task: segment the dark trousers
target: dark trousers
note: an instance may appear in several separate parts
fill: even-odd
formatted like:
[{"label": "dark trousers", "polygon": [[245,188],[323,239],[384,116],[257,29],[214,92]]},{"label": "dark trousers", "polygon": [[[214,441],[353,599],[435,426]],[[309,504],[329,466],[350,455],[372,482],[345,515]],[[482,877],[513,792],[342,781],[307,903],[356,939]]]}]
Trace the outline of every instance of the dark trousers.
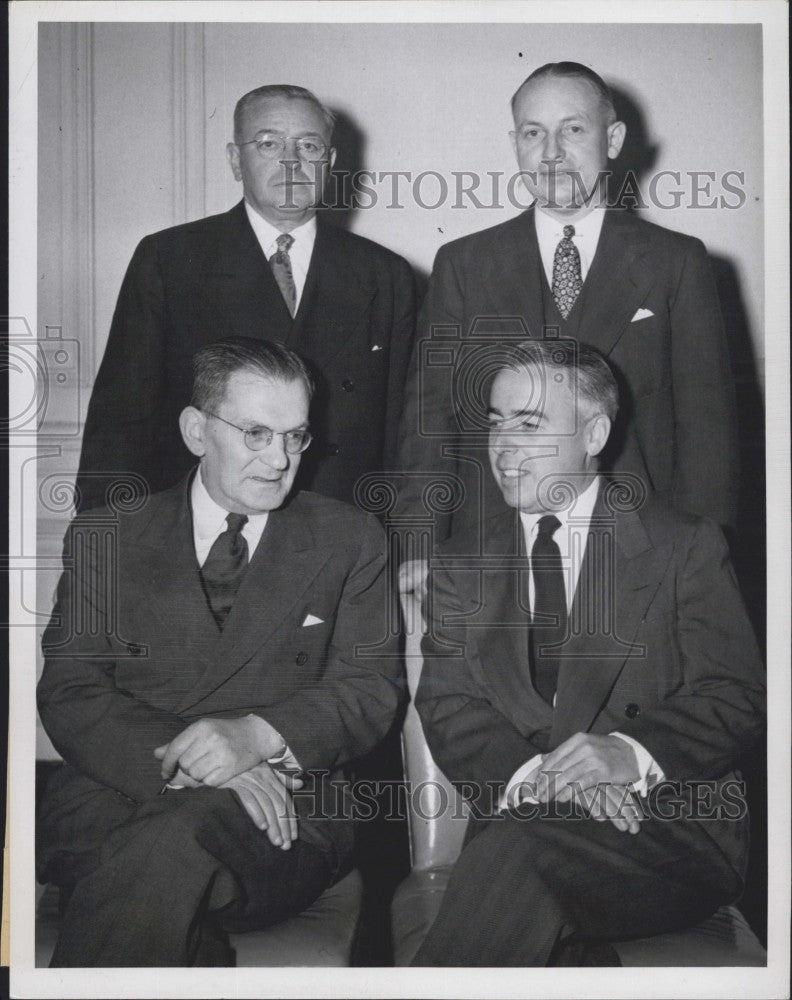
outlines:
[{"label": "dark trousers", "polygon": [[[108,828],[96,848],[73,856],[74,865],[64,864],[64,854],[59,859],[61,881],[67,881],[70,866],[77,880],[65,911],[51,967],[234,965],[226,932],[266,927],[301,912],[342,875],[345,862],[330,844],[298,838],[287,852],[271,844],[265,832],[259,831],[230,790],[200,788],[170,792],[138,806],[106,789],[101,796],[108,803]],[[96,818],[91,835],[101,833]]]},{"label": "dark trousers", "polygon": [[611,823],[579,818],[522,818],[511,813],[490,822],[467,844],[455,866],[438,917],[412,963],[417,966],[544,966],[564,935],[576,935],[602,942],[639,938],[696,925],[739,893],[741,882],[714,842],[689,822],[646,820],[637,836],[619,832]]}]

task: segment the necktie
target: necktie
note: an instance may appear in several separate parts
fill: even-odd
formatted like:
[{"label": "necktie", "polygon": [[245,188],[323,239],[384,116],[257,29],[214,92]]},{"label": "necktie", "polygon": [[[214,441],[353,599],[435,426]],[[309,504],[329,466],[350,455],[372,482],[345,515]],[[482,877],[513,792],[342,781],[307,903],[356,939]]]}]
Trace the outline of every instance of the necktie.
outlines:
[{"label": "necktie", "polygon": [[545,701],[552,704],[557,682],[559,648],[540,653],[541,647],[562,642],[567,632],[567,612],[566,593],[560,551],[552,536],[560,525],[558,518],[553,515],[545,515],[538,521],[538,532],[531,551],[531,566],[534,583],[534,603],[530,636],[531,669],[535,688]]},{"label": "necktie", "polygon": [[229,513],[226,519],[228,528],[220,534],[213,544],[201,569],[201,576],[211,611],[220,629],[222,629],[248,565],[248,543],[240,531],[248,520],[247,515]]},{"label": "necktie", "polygon": [[563,231],[563,237],[559,242],[555,252],[553,264],[553,278],[552,291],[554,299],[564,319],[568,317],[582,288],[581,262],[579,252],[572,239],[575,234],[575,228],[571,225],[565,225]]},{"label": "necktie", "polygon": [[294,238],[289,234],[281,234],[277,239],[277,250],[271,257],[269,262],[275,278],[291,315],[295,316],[296,306],[296,287],[294,282],[290,258],[288,252],[294,242]]}]

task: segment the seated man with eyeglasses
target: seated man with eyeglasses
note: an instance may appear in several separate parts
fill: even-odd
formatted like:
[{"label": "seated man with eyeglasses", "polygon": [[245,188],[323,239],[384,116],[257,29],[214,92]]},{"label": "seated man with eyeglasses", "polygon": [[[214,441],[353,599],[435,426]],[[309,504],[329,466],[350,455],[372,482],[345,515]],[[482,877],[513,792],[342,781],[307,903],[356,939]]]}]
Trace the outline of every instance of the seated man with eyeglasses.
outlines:
[{"label": "seated man with eyeglasses", "polygon": [[334,115],[307,89],[290,85],[269,85],[251,91],[238,100],[226,154],[235,181],[241,182],[243,199],[227,212],[178,225],[144,237],[135,251],[120,290],[105,353],[94,384],[86,420],[77,481],[77,507],[82,510],[105,503],[108,490],[120,480],[155,493],[172,485],[188,470],[192,459],[177,431],[179,414],[190,399],[188,360],[199,348],[219,338],[238,335],[286,343],[307,361],[317,386],[311,413],[317,427],[314,445],[299,467],[298,486],[352,503],[355,484],[362,475],[395,468],[397,430],[414,331],[415,297],[412,272],[406,261],[382,246],[330,223],[329,214],[345,210],[341,193],[332,187]]},{"label": "seated man with eyeglasses", "polygon": [[67,901],[52,967],[234,965],[227,931],[261,928],[299,913],[350,870],[353,833],[345,807],[344,768],[369,751],[388,731],[400,702],[399,661],[389,638],[385,535],[375,518],[341,502],[293,489],[302,454],[312,441],[307,422],[313,383],[300,357],[279,344],[234,337],[203,348],[195,357],[192,399],[180,416],[181,437],[199,464],[181,483],[146,500],[87,511],[69,526],[55,611],[44,637],[45,668],[38,688],[39,711],[46,730],[65,762],[46,788],[38,820],[38,877],[59,884]]}]

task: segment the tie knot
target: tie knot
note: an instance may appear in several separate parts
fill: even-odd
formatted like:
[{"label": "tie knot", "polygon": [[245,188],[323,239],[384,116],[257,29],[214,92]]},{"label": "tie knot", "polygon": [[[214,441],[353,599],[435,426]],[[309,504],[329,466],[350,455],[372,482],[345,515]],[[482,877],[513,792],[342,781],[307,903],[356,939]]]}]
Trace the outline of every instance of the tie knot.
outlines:
[{"label": "tie knot", "polygon": [[285,233],[278,236],[276,242],[279,252],[287,254],[294,242],[294,237],[290,234]]},{"label": "tie knot", "polygon": [[537,525],[537,531],[539,536],[551,539],[556,530],[561,525],[559,520],[554,514],[547,514],[540,518]]},{"label": "tie knot", "polygon": [[571,239],[575,234],[575,227],[572,225],[565,225],[563,228],[563,235],[565,239]]},{"label": "tie knot", "polygon": [[243,514],[229,513],[226,518],[228,530],[234,533],[240,532],[248,520],[248,516]]}]

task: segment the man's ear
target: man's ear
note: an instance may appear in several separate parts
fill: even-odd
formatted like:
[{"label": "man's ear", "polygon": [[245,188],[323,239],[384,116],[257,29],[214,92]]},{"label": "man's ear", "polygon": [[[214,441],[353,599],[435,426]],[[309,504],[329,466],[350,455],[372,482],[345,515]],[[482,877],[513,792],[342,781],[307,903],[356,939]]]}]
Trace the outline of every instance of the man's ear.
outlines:
[{"label": "man's ear", "polygon": [[610,125],[607,130],[608,144],[607,154],[609,158],[614,159],[619,155],[626,136],[626,126],[623,122],[617,121]]},{"label": "man's ear", "polygon": [[227,159],[231,167],[235,181],[241,181],[242,177],[240,165],[240,157],[239,148],[234,142],[229,142],[226,147],[226,153]]},{"label": "man's ear", "polygon": [[602,413],[598,413],[589,419],[586,429],[586,449],[587,453],[591,458],[599,455],[604,448],[609,436],[611,428],[611,421],[608,416]]},{"label": "man's ear", "polygon": [[181,413],[179,419],[179,425],[184,442],[192,454],[198,457],[202,457],[206,451],[205,437],[206,427],[206,416],[199,410],[192,406],[188,406]]}]

